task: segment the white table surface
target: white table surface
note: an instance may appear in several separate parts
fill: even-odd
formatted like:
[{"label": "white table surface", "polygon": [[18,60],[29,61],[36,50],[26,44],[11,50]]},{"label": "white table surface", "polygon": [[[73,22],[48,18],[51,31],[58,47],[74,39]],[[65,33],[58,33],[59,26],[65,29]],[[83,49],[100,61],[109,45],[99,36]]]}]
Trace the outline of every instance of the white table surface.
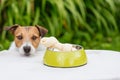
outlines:
[{"label": "white table surface", "polygon": [[44,51],[42,51],[38,52],[35,56],[30,57],[26,57],[20,56],[17,52],[3,51],[0,52],[0,80],[120,80],[120,52],[111,51],[103,50],[86,50],[86,56],[87,54],[88,61],[87,65],[81,66],[82,67],[68,68],[56,68],[50,67],[43,65],[43,61]]}]

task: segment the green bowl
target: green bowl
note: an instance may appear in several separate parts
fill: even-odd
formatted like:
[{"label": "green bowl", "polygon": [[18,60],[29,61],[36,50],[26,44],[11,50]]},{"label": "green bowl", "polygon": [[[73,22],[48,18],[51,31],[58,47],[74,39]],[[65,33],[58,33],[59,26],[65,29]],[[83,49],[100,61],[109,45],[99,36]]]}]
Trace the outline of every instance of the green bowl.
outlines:
[{"label": "green bowl", "polygon": [[47,49],[44,56],[44,60],[43,61],[45,65],[55,67],[74,67],[81,66],[87,63],[87,58],[84,50],[82,46],[78,45],[72,45],[78,50],[74,51],[64,52],[59,51],[55,51],[52,49]]}]

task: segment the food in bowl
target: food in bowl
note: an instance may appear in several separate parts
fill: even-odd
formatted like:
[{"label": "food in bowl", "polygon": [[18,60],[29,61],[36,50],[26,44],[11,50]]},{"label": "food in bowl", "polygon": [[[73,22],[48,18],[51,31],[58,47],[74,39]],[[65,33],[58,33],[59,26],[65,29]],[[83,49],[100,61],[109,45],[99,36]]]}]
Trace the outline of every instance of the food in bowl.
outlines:
[{"label": "food in bowl", "polygon": [[48,48],[55,48],[61,51],[73,51],[78,50],[74,47],[72,46],[74,45],[67,43],[61,43],[54,37],[45,37],[41,39],[41,44]]}]

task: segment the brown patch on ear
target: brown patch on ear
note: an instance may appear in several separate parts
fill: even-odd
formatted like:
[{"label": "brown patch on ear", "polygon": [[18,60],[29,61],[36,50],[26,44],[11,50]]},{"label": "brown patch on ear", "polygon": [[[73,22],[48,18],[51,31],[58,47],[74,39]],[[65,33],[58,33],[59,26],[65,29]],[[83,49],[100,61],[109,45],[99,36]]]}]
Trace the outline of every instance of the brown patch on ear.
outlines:
[{"label": "brown patch on ear", "polygon": [[49,31],[47,29],[38,25],[35,25],[35,26],[38,30],[40,34],[41,37],[45,37],[43,36]]},{"label": "brown patch on ear", "polygon": [[10,31],[13,35],[15,31],[19,26],[18,24],[17,24],[14,25],[10,27],[8,27],[4,30]]}]

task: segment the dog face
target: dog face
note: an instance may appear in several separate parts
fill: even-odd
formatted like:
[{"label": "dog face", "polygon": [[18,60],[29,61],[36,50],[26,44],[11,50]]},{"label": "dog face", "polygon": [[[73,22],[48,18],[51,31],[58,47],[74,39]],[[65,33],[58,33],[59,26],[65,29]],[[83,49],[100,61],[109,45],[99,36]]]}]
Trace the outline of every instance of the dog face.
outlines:
[{"label": "dog face", "polygon": [[35,52],[39,45],[41,38],[42,37],[48,32],[48,30],[44,28],[37,25],[34,26],[24,27],[18,25],[14,25],[11,27],[7,29],[10,31],[11,31],[15,38],[14,39],[16,46],[18,49],[19,53],[21,53],[23,55],[28,56],[34,53],[35,53]]}]

